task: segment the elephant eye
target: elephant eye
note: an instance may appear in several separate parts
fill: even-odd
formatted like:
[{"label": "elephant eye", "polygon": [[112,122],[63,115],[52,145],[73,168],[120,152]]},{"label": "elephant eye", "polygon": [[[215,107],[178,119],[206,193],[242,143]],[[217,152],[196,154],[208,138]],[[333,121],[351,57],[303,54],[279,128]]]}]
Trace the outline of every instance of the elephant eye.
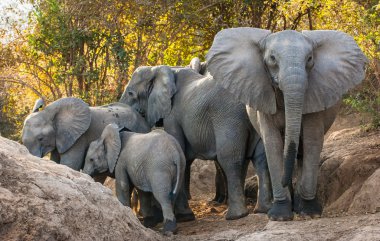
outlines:
[{"label": "elephant eye", "polygon": [[312,61],[313,57],[312,59],[312,56],[309,56],[307,61],[309,62]]},{"label": "elephant eye", "polygon": [[40,143],[43,139],[43,137],[39,137],[38,140]]},{"label": "elephant eye", "polygon": [[90,158],[90,162],[93,162],[95,160],[92,158]]},{"label": "elephant eye", "polygon": [[270,59],[274,62],[276,61],[276,59],[274,55],[270,55]]},{"label": "elephant eye", "polygon": [[130,92],[129,90],[128,95],[132,97],[133,96],[133,92],[131,90]]}]

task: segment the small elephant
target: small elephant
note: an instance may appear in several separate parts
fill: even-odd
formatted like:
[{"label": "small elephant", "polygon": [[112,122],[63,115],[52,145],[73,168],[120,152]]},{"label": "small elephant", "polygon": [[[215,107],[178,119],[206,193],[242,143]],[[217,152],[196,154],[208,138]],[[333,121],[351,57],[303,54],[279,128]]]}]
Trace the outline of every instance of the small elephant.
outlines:
[{"label": "small elephant", "polygon": [[28,116],[25,121],[22,133],[22,141],[32,155],[42,157],[51,152],[51,159],[61,164],[66,165],[75,170],[79,170],[83,167],[85,154],[90,142],[98,138],[107,124],[116,123],[121,126],[125,126],[134,131],[145,133],[150,131],[150,128],[143,117],[142,117],[133,109],[129,106],[121,103],[114,103],[109,105],[97,107],[90,107],[80,99],[69,97],[67,98],[62,98],[50,104],[43,111],[37,111],[41,106],[42,102],[38,101],[33,109],[33,113]]},{"label": "small elephant", "polygon": [[126,131],[119,132],[118,127],[114,124],[107,125],[99,139],[91,143],[86,156],[83,172],[90,175],[109,171],[111,173],[115,172],[116,186],[116,193],[117,197],[122,204],[130,207],[131,191],[134,187],[138,189],[141,205],[141,210],[144,220],[144,224],[151,219],[156,219],[147,211],[151,209],[151,192],[161,206],[164,218],[164,232],[175,232],[176,228],[176,221],[173,210],[173,204],[176,197],[183,186],[183,180],[186,162],[183,152],[179,144],[173,137],[162,130],[154,130],[149,133],[143,134]]},{"label": "small elephant", "polygon": [[[311,217],[321,215],[322,209],[316,197],[317,178],[322,147],[325,134],[332,124],[337,114],[341,101],[342,95],[362,81],[365,75],[364,68],[367,60],[353,38],[343,32],[330,30],[304,31],[300,32],[289,30],[273,33],[268,30],[252,28],[234,28],[222,30],[216,35],[213,43],[207,55],[207,65],[208,69],[218,83],[246,105],[250,120],[263,139],[267,156],[272,186],[274,201],[273,205],[268,214],[269,218],[273,220],[293,220],[292,208],[298,213]],[[288,188],[292,185],[292,174],[297,155],[301,158],[298,164],[299,168],[293,206]]]},{"label": "small elephant", "polygon": [[[226,176],[228,193],[228,210],[225,219],[237,219],[248,215],[243,188],[247,168],[248,160],[256,156],[261,156],[254,152],[265,149],[256,149],[260,143],[260,137],[256,132],[250,122],[244,105],[233,99],[230,93],[217,85],[216,81],[209,75],[203,76],[189,68],[172,68],[168,66],[143,66],[136,69],[119,102],[127,103],[144,115],[148,122],[152,126],[162,119],[165,131],[174,136],[184,151],[187,162],[187,170],[195,158],[217,161]],[[266,157],[255,160],[260,182],[260,189],[258,201],[256,207],[256,212],[267,212],[271,204],[269,172],[267,168]],[[180,213],[188,219],[195,218],[189,207],[182,205],[185,209]],[[187,203],[187,194],[180,194],[176,204]]]}]

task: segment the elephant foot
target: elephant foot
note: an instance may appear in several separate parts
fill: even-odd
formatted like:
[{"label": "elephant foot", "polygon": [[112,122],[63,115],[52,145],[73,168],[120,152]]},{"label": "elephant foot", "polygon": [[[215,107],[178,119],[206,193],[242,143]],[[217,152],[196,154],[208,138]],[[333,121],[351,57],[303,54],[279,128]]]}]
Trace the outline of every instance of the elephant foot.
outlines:
[{"label": "elephant foot", "polygon": [[179,213],[175,215],[177,223],[178,222],[186,222],[195,220],[195,216],[193,212],[189,213],[183,213],[185,214]]},{"label": "elephant foot", "polygon": [[309,216],[312,218],[317,218],[321,216],[322,212],[322,207],[320,203],[318,202],[317,198],[315,198],[311,200],[306,200],[302,198],[299,198],[299,201],[297,211],[301,216]]},{"label": "elephant foot", "polygon": [[233,208],[229,207],[227,212],[226,217],[225,215],[226,220],[234,220],[242,218],[248,215],[249,214],[247,208],[245,206],[238,209],[237,208]]},{"label": "elephant foot", "polygon": [[292,210],[292,204],[290,200],[288,199],[284,199],[286,200],[275,200],[272,207],[268,212],[267,214],[270,220],[275,221],[288,221],[293,220],[294,216]]},{"label": "elephant foot", "polygon": [[163,234],[166,235],[175,234],[177,233],[177,229],[176,220],[166,220],[164,224],[163,230]]},{"label": "elephant foot", "polygon": [[152,216],[146,216],[148,217],[144,217],[143,220],[143,225],[148,228],[152,228],[156,226],[158,224],[157,219],[156,217]]},{"label": "elephant foot", "polygon": [[268,212],[271,208],[272,205],[270,204],[262,204],[256,203],[256,205],[253,212],[256,213],[268,213]]},{"label": "elephant foot", "polygon": [[212,201],[220,204],[226,204],[227,202],[227,197],[224,195],[215,195],[214,199],[212,199]]}]

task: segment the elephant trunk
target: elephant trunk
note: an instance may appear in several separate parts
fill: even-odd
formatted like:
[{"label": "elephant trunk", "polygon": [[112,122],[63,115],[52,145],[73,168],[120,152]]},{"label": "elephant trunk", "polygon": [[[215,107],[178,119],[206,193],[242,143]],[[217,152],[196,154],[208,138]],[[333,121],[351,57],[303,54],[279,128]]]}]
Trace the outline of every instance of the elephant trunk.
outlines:
[{"label": "elephant trunk", "polygon": [[[282,182],[282,186],[285,187],[292,184],[292,175],[297,154],[300,136],[302,117],[303,106],[305,89],[306,89],[305,83],[306,78],[301,75],[293,75],[293,76],[282,89],[284,95],[285,113],[285,124],[286,122],[285,131],[284,156],[284,166]],[[302,80],[298,79],[302,77]]]},{"label": "elephant trunk", "polygon": [[35,148],[31,148],[29,147],[28,149],[31,155],[32,154],[34,156],[41,158],[42,158],[44,154],[43,155],[42,150],[40,146]]}]

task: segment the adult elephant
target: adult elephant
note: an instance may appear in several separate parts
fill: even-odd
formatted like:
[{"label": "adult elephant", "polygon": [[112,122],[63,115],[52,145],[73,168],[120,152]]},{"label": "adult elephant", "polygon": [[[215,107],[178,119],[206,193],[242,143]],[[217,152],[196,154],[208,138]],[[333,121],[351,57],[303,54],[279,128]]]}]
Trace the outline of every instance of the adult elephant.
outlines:
[{"label": "adult elephant", "polygon": [[85,155],[88,147],[91,142],[100,137],[103,130],[107,124],[115,123],[120,126],[124,126],[136,132],[146,133],[150,131],[150,128],[143,117],[130,106],[120,103],[115,103],[98,107],[90,107],[80,99],[68,97],[70,98],[62,98],[48,105],[44,110],[38,111],[41,106],[36,104],[31,114],[25,119],[22,135],[22,141],[32,155],[42,157],[51,152],[52,159],[58,163],[68,166],[75,170],[79,170],[83,167]]},{"label": "adult elephant", "polygon": [[317,216],[321,214],[322,209],[316,198],[316,189],[321,150],[323,145],[324,134],[332,124],[338,111],[342,96],[349,89],[360,83],[364,77],[364,67],[367,60],[353,39],[347,34],[337,31],[306,31],[300,32],[288,30],[275,33],[271,33],[267,30],[251,28],[235,28],[220,31],[216,36],[207,56],[208,69],[217,81],[240,101],[247,105],[248,114],[252,123],[263,138],[267,156],[271,179],[274,199],[274,203],[267,215],[273,220],[291,220],[293,216],[291,198],[287,186],[291,185],[292,173],[298,150],[302,161],[295,191],[294,210],[302,215]]},{"label": "adult elephant", "polygon": [[[163,66],[141,67],[137,68],[123,94],[120,101],[129,104],[146,117],[148,123],[152,126],[162,119],[165,131],[172,135],[177,139],[185,153],[186,160],[190,162],[196,158],[210,160],[216,160],[220,165],[226,175],[227,180],[229,208],[225,219],[236,219],[246,216],[248,212],[246,207],[243,186],[246,168],[243,166],[248,164],[247,159],[251,158],[260,139],[250,123],[244,105],[233,99],[227,91],[217,85],[211,76],[203,76],[188,68],[183,68]],[[266,212],[271,204],[269,176],[265,158],[260,157],[256,162],[256,167],[261,179],[259,197],[256,212]],[[183,192],[179,195],[178,200],[188,199]],[[261,152],[265,153],[262,147]]]},{"label": "adult elephant", "polygon": [[[219,164],[215,162],[216,175],[215,176],[215,195],[212,201],[219,203],[226,203],[228,195],[226,184],[227,183],[225,175],[222,169]],[[205,76],[210,74],[207,68],[207,62],[201,62],[198,57],[194,57],[190,63],[187,67],[191,68],[196,72],[200,74]],[[255,153],[257,155],[252,159],[257,161],[260,158],[266,158],[265,153],[264,147],[261,138],[257,145]],[[187,192],[188,197],[190,197],[190,171],[188,170],[185,175],[186,185],[185,189]],[[255,209],[255,212],[260,212],[259,209]],[[261,150],[258,149],[261,148]]]}]

